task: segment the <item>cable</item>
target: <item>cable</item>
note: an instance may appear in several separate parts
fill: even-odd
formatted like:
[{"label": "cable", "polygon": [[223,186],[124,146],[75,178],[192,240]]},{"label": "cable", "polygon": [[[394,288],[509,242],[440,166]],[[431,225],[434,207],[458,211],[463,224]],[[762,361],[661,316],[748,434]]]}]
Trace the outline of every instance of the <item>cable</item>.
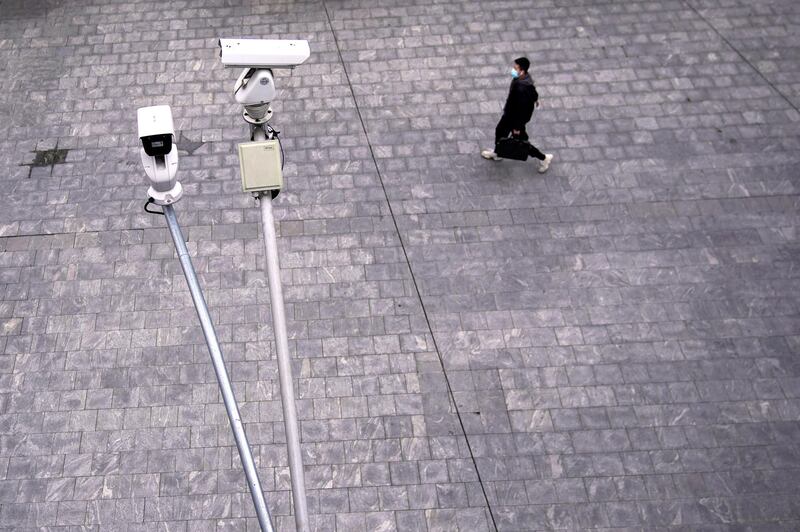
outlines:
[{"label": "cable", "polygon": [[148,209],[148,205],[152,204],[150,203],[155,203],[155,200],[152,198],[148,198],[148,200],[144,205],[144,211],[151,214],[162,215],[163,217],[164,213],[163,211],[157,211]]}]

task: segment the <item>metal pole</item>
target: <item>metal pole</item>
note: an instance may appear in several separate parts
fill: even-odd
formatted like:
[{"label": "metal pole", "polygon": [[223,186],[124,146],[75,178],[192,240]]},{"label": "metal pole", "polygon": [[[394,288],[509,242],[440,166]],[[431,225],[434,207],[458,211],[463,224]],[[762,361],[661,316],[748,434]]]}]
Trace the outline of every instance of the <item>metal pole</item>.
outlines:
[{"label": "metal pole", "polygon": [[270,513],[265,501],[242,422],[237,403],[230,382],[211,318],[205,301],[172,205],[163,205],[163,211],[193,300],[209,350],[212,361],[234,436],[262,532],[274,532]]},{"label": "metal pole", "polygon": [[289,351],[284,304],[280,274],[276,234],[272,209],[272,199],[270,191],[259,195],[266,256],[266,263],[270,289],[271,307],[277,350],[277,358],[285,428],[295,516],[296,528],[298,532],[309,532],[309,522],[304,479],[304,474],[293,385],[291,362]]}]

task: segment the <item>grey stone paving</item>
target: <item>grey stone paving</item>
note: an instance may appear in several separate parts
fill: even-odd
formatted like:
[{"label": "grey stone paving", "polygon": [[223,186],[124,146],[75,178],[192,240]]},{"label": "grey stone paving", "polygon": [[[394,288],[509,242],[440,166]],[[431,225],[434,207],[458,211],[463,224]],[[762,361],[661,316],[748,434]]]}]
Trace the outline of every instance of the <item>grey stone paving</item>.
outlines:
[{"label": "grey stone paving", "polygon": [[[313,51],[309,64],[277,77],[282,97],[272,104],[287,152],[286,187],[276,206],[307,481],[315,531],[728,530],[797,530],[800,526],[800,301],[798,228],[800,164],[800,9],[795,1],[708,0],[615,2],[358,0],[242,2],[0,1],[0,23],[0,259],[0,530],[257,530],[257,525],[200,329],[162,218],[142,213],[146,184],[138,161],[135,108],[170,103],[181,135],[181,175],[187,194],[177,207],[223,346],[265,490],[280,530],[294,530],[257,205],[239,191],[235,146],[246,134],[229,91],[238,72],[220,67],[215,46],[219,35],[309,39]],[[532,163],[482,161],[507,89],[509,61],[523,52],[530,57],[542,102],[529,129],[538,145],[557,156],[549,173],[540,176]],[[67,150],[64,162],[34,165],[55,150]]]}]

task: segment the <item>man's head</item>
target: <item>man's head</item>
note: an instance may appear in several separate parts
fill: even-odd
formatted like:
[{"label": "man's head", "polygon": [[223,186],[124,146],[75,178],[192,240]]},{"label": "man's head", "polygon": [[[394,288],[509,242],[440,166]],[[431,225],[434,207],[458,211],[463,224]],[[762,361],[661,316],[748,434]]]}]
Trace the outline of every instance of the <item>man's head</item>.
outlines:
[{"label": "man's head", "polygon": [[514,68],[518,73],[520,77],[524,76],[528,71],[530,67],[530,62],[528,58],[524,57],[520,57],[514,60]]}]

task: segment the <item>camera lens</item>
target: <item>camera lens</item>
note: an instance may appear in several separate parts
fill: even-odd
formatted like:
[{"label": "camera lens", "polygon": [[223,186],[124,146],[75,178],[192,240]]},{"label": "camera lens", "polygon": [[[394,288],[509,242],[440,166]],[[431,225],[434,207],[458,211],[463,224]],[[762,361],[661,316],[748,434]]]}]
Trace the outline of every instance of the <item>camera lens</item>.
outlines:
[{"label": "camera lens", "polygon": [[162,135],[155,135],[144,137],[142,139],[142,143],[146,154],[150,156],[165,156],[172,150],[172,134],[164,134]]}]

